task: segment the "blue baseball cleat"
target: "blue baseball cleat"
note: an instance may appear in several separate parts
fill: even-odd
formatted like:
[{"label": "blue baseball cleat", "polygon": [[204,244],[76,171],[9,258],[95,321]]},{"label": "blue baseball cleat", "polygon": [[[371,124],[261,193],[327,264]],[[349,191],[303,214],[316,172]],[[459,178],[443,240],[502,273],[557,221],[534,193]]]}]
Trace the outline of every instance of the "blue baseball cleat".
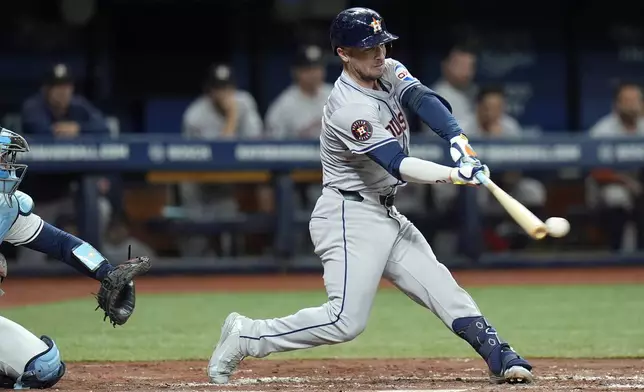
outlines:
[{"label": "blue baseball cleat", "polygon": [[490,361],[487,361],[490,368],[490,378],[491,382],[499,384],[504,383],[514,384],[525,383],[531,383],[534,379],[532,372],[531,374],[532,367],[529,363],[515,352],[509,344],[504,343],[499,346],[500,351],[499,354],[500,355],[501,369],[498,373],[493,372]]},{"label": "blue baseball cleat", "polygon": [[490,380],[494,383],[508,383],[512,384],[523,383],[530,383],[535,379],[531,372],[532,367],[527,361],[517,354],[511,346],[499,337],[497,331],[488,322],[483,316],[474,316],[455,319],[452,325],[453,331],[459,336],[465,340],[477,351],[485,361],[488,366],[490,375]]}]

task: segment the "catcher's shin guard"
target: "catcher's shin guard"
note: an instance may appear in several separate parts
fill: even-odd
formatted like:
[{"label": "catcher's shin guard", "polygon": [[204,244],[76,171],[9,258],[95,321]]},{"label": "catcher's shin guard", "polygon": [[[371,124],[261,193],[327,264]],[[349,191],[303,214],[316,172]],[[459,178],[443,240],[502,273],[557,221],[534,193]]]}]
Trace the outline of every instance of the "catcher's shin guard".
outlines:
[{"label": "catcher's shin guard", "polygon": [[452,328],[455,333],[469,343],[479,354],[486,362],[489,368],[491,381],[497,383],[529,383],[533,381],[532,366],[524,359],[516,353],[508,343],[500,339],[496,331],[487,321],[483,316],[476,317],[467,317],[456,319],[452,324]]},{"label": "catcher's shin guard", "polygon": [[15,380],[12,378],[6,375],[2,374],[0,374],[0,389],[12,389],[14,388]]},{"label": "catcher's shin guard", "polygon": [[32,358],[26,365],[24,372],[16,381],[12,389],[44,389],[53,387],[64,375],[66,371],[66,365],[61,359],[60,353],[56,345],[52,339],[44,335],[40,339],[47,344],[48,349]]},{"label": "catcher's shin guard", "polygon": [[105,312],[104,321],[108,318],[114,327],[125,324],[131,316],[135,308],[135,288],[133,279],[137,276],[144,274],[150,269],[151,265],[149,257],[141,256],[127,261],[117,266],[111,271],[107,275],[101,282],[101,286],[96,297],[98,304],[96,309],[100,308]]}]

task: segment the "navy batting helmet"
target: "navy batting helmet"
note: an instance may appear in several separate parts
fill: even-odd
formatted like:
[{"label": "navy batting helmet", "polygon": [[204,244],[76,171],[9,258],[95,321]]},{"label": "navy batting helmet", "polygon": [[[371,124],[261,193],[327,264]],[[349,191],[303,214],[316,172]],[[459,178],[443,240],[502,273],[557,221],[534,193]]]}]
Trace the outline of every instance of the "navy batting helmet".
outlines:
[{"label": "navy batting helmet", "polygon": [[359,7],[355,7],[343,11],[338,14],[333,21],[330,30],[330,38],[333,51],[337,56],[337,47],[349,47],[368,48],[391,42],[399,38],[387,31],[383,18],[375,11],[371,9]]}]

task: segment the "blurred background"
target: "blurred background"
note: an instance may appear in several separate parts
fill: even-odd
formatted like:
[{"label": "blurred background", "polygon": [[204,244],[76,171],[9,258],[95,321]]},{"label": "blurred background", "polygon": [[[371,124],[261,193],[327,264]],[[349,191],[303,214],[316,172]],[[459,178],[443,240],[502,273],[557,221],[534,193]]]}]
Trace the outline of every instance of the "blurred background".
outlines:
[{"label": "blurred background", "polygon": [[[5,16],[0,34],[0,124],[27,137],[33,151],[23,159],[30,167],[20,189],[35,198],[35,212],[46,220],[93,243],[115,264],[125,260],[129,244],[134,255],[151,255],[156,261],[156,272],[307,270],[321,267],[311,248],[307,219],[322,188],[317,147],[322,106],[342,68],[329,49],[328,30],[332,18],[345,7],[366,6],[381,12],[389,31],[400,36],[390,55],[406,64],[412,74],[452,102],[455,115],[484,161],[490,163],[494,180],[541,217],[564,216],[572,223],[572,232],[563,239],[530,240],[484,189],[463,190],[448,186],[408,186],[400,190],[395,204],[423,231],[443,263],[456,267],[640,263],[644,244],[644,198],[641,171],[644,155],[632,141],[644,135],[644,115],[641,84],[644,80],[644,2],[611,1],[477,2],[473,1],[427,2],[407,0],[236,0],[25,0],[0,2],[0,11]],[[54,274],[71,272],[68,267],[29,250],[5,244],[1,246],[15,274]],[[412,116],[414,151],[443,159],[448,146]],[[523,154],[533,146],[546,148],[553,156]],[[610,143],[627,139],[631,150]]]}]

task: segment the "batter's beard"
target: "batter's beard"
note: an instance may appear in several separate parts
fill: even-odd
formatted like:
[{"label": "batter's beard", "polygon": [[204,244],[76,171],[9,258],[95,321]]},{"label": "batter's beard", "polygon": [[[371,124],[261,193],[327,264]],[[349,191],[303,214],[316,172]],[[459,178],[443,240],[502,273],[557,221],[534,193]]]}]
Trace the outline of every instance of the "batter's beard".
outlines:
[{"label": "batter's beard", "polygon": [[355,73],[362,81],[367,82],[375,82],[381,78],[383,76],[384,72],[383,72],[378,75],[372,75],[364,72],[356,68],[353,69]]},{"label": "batter's beard", "polygon": [[369,88],[375,88],[375,84],[384,74],[384,70],[376,75],[370,74],[349,63],[345,63],[345,69],[352,78],[362,85],[363,84],[372,85],[374,86],[362,86]]}]

